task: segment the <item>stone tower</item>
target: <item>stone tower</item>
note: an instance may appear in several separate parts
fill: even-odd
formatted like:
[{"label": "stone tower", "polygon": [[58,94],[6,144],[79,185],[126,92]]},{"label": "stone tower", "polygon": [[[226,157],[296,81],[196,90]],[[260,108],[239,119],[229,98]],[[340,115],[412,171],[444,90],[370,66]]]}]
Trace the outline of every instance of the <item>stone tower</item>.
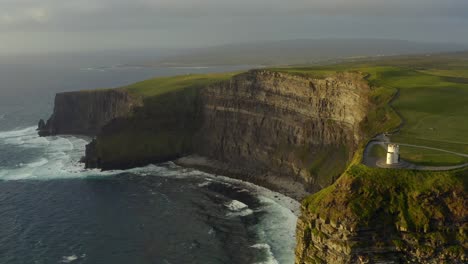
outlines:
[{"label": "stone tower", "polygon": [[399,145],[395,144],[388,144],[387,153],[386,165],[391,165],[398,164],[399,162]]}]

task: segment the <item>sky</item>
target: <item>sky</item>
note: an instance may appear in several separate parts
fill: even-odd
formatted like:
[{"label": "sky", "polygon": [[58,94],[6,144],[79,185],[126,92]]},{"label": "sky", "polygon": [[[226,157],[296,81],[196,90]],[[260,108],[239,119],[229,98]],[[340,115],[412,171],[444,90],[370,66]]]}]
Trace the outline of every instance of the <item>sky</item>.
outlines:
[{"label": "sky", "polygon": [[71,52],[130,49],[168,49],[201,47],[232,43],[238,43],[259,41],[316,38],[383,38],[433,42],[468,43],[468,0],[22,0],[21,0],[0,0],[0,54],[36,54],[56,52]]}]

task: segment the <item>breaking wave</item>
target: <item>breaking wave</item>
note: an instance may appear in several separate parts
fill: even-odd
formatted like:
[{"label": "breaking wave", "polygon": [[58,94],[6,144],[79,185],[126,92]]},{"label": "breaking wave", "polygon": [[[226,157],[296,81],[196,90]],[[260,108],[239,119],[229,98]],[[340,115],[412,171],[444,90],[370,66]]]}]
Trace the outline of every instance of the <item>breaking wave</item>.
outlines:
[{"label": "breaking wave", "polygon": [[251,214],[254,212],[250,209],[249,209],[248,205],[236,200],[232,200],[232,201],[226,204],[225,205],[230,212],[227,213],[227,216],[231,216],[229,217],[236,216],[246,216]]}]

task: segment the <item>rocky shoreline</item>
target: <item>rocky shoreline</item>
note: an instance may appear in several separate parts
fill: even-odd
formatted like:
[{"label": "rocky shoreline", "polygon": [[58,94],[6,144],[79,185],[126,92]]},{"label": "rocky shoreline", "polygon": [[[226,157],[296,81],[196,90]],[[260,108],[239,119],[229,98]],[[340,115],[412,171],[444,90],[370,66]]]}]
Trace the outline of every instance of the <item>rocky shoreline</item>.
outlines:
[{"label": "rocky shoreline", "polygon": [[270,173],[264,173],[257,171],[258,172],[251,171],[230,165],[225,163],[199,156],[192,155],[176,159],[174,163],[183,167],[192,168],[215,175],[220,175],[249,182],[266,188],[275,192],[278,192],[299,202],[301,201],[310,194],[304,187],[304,186],[300,180],[295,180],[286,176],[273,175]]}]

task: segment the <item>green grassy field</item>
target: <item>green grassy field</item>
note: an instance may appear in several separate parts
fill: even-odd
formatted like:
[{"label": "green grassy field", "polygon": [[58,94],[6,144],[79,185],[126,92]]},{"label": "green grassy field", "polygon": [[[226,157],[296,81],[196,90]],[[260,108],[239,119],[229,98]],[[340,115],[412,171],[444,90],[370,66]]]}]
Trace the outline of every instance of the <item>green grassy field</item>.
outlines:
[{"label": "green grassy field", "polygon": [[[328,75],[342,71],[358,71],[369,74],[368,79],[370,83],[374,88],[374,94],[377,99],[381,94],[385,97],[398,91],[396,98],[390,103],[401,118],[394,116],[388,111],[387,125],[382,125],[380,133],[398,127],[398,123],[403,122],[400,131],[391,137],[392,141],[438,148],[468,154],[468,53],[458,53],[460,54],[444,55],[395,57],[372,61],[360,61],[327,66],[313,67],[301,67],[275,68],[271,70],[319,78],[324,78]],[[457,163],[457,159],[443,155],[436,155],[432,152],[426,151],[421,151],[417,158],[411,158],[419,163],[437,163],[435,157],[440,157],[440,164]]]},{"label": "green grassy field", "polygon": [[380,158],[386,158],[387,151],[381,146],[379,145],[373,145],[371,149],[369,154],[373,157]]},{"label": "green grassy field", "polygon": [[468,158],[448,153],[435,150],[424,149],[412,147],[404,146],[400,146],[400,155],[402,159],[411,163],[419,165],[430,166],[453,166],[468,163]]},{"label": "green grassy field", "polygon": [[166,93],[173,92],[189,88],[198,88],[206,86],[224,80],[228,80],[238,73],[216,73],[214,74],[193,74],[169,77],[163,77],[151,79],[136,83],[122,88],[127,90],[132,94],[139,95],[145,97],[153,97],[161,95]]},{"label": "green grassy field", "polygon": [[[430,166],[454,166],[463,164],[468,163],[468,158],[448,153],[435,150],[425,149],[406,146],[400,146],[400,155],[402,159],[409,162],[417,165]],[[382,146],[378,145],[373,145],[370,151],[370,155],[373,157],[380,158],[382,159],[386,157],[386,150]]]}]

